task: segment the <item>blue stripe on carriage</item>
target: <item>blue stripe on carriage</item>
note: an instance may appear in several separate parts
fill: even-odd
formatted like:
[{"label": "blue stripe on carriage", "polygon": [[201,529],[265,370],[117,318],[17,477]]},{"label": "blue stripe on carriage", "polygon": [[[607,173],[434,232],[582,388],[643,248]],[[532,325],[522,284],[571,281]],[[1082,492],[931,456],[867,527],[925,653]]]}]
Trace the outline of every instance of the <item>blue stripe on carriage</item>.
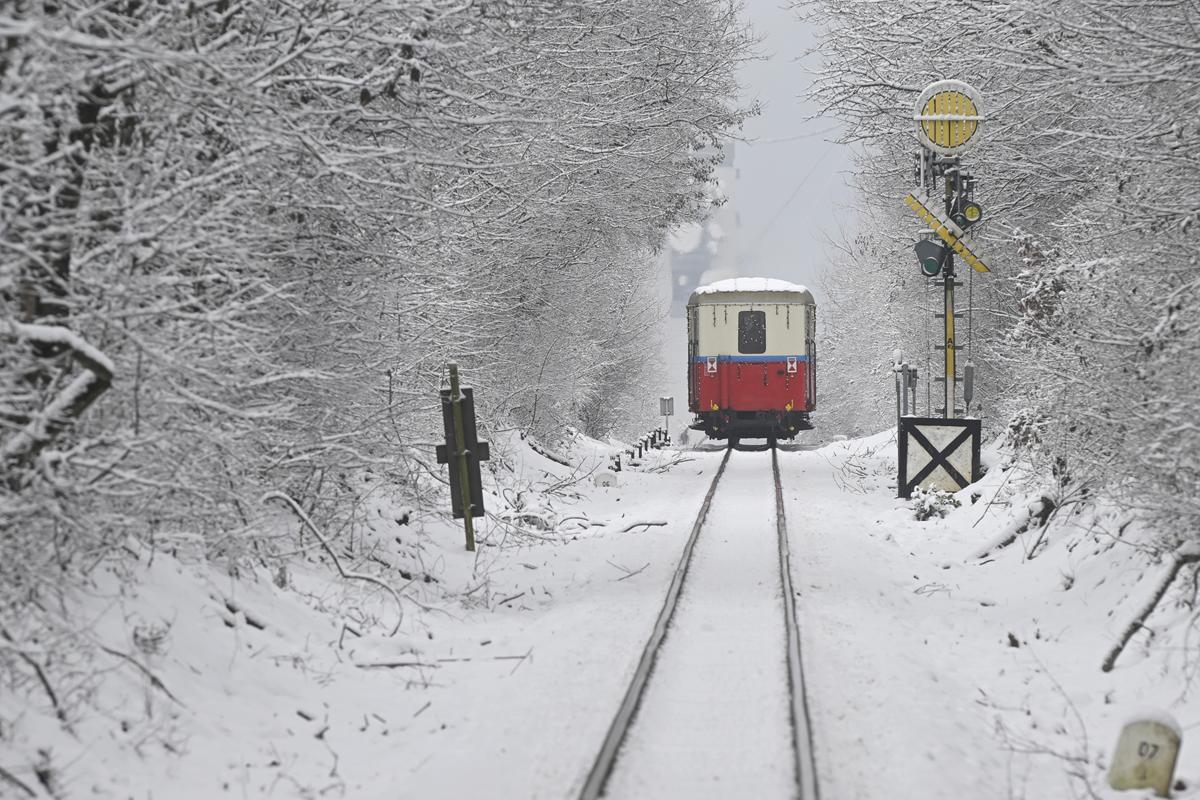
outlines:
[{"label": "blue stripe on carriage", "polygon": [[[795,358],[797,362],[806,362],[809,357],[801,355],[796,356],[786,355],[720,355],[715,357],[719,363],[725,363],[729,362],[740,363],[785,362],[790,358]],[[707,363],[710,357],[706,356],[694,356],[692,360],[695,363]]]}]

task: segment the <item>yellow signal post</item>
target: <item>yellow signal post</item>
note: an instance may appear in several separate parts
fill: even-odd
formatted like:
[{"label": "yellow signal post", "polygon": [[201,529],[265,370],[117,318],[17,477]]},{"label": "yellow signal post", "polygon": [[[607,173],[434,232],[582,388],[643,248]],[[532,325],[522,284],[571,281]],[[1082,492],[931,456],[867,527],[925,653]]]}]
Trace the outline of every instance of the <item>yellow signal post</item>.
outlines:
[{"label": "yellow signal post", "polygon": [[[944,372],[945,378],[943,415],[947,420],[955,417],[956,348],[954,320],[954,290],[953,255],[947,254],[947,261],[942,270],[944,298]],[[990,271],[982,259],[963,243],[962,238],[964,234],[961,228],[950,219],[948,215],[940,213],[927,198],[910,193],[905,199],[906,204],[956,253],[975,270],[982,273]]]},{"label": "yellow signal post", "polygon": [[956,387],[956,352],[954,314],[954,287],[953,256],[948,255],[943,277],[944,285],[944,305],[945,339],[944,364],[945,369],[944,418],[950,419],[955,417]]}]

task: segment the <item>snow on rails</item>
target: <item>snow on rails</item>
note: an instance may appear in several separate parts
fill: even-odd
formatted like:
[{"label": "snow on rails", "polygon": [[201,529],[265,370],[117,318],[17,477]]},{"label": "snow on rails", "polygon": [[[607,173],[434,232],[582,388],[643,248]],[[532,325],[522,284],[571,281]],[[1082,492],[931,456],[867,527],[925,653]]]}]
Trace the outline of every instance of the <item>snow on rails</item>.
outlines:
[{"label": "snow on rails", "polygon": [[[761,490],[768,454],[759,452],[737,452],[728,447],[705,497],[666,594],[665,600],[630,682],[579,795],[581,800],[609,797],[684,796],[693,797],[785,797],[813,800],[819,798],[804,683],[781,482],[776,448],[770,447],[769,459],[774,481],[774,505]],[[747,507],[749,497],[763,497],[762,505]]]}]

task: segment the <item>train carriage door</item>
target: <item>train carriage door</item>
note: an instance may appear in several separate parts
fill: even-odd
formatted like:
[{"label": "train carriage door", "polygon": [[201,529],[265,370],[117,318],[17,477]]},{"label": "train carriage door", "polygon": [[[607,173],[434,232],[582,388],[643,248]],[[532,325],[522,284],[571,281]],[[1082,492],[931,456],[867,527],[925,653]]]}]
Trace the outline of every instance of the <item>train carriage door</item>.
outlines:
[{"label": "train carriage door", "polygon": [[809,305],[805,307],[805,347],[807,359],[807,410],[815,409],[816,391],[816,364],[817,360],[816,337],[816,305]]}]

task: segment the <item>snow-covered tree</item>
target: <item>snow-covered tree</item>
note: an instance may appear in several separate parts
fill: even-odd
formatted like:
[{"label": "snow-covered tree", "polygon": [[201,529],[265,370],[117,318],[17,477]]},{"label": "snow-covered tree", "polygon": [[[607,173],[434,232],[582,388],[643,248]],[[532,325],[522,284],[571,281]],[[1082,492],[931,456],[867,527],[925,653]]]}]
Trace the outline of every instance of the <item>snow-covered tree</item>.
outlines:
[{"label": "snow-covered tree", "polygon": [[[0,614],[15,640],[54,620],[43,600],[130,536],[158,544],[200,533],[210,556],[236,567],[249,557],[268,564],[290,547],[260,536],[264,492],[285,489],[333,530],[351,530],[359,501],[349,471],[373,463],[399,480],[428,461],[439,427],[436,392],[445,362],[457,359],[476,388],[481,419],[550,433],[572,423],[603,435],[636,418],[646,363],[655,249],[670,226],[702,215],[713,161],[702,152],[741,122],[733,69],[748,45],[733,6],[723,0],[511,0],[483,3],[395,0],[308,2],[109,3],[16,1],[0,9],[0,580]],[[19,673],[29,665],[3,650],[0,667]]]},{"label": "snow-covered tree", "polygon": [[[977,178],[988,221],[979,238],[992,256],[994,271],[975,280],[974,358],[981,366],[980,398],[992,428],[1014,419],[1016,437],[1062,479],[1111,492],[1155,518],[1175,538],[1196,536],[1195,393],[1191,387],[1200,369],[1194,292],[1197,257],[1198,166],[1195,121],[1200,110],[1197,11],[1194,3],[1131,4],[1120,0],[950,4],[813,0],[795,6],[825,31],[814,93],[829,112],[847,120],[847,138],[859,144],[858,178],[869,223],[862,234],[880,256],[868,262],[851,258],[833,290],[835,303],[886,306],[892,313],[859,319],[871,332],[854,331],[841,339],[847,378],[866,379],[862,365],[880,363],[879,331],[919,331],[928,311],[909,247],[921,227],[899,202],[911,184],[911,106],[919,90],[932,80],[952,77],[969,81],[983,92],[989,115],[985,140],[964,159]],[[880,374],[878,392],[891,389]]]}]

